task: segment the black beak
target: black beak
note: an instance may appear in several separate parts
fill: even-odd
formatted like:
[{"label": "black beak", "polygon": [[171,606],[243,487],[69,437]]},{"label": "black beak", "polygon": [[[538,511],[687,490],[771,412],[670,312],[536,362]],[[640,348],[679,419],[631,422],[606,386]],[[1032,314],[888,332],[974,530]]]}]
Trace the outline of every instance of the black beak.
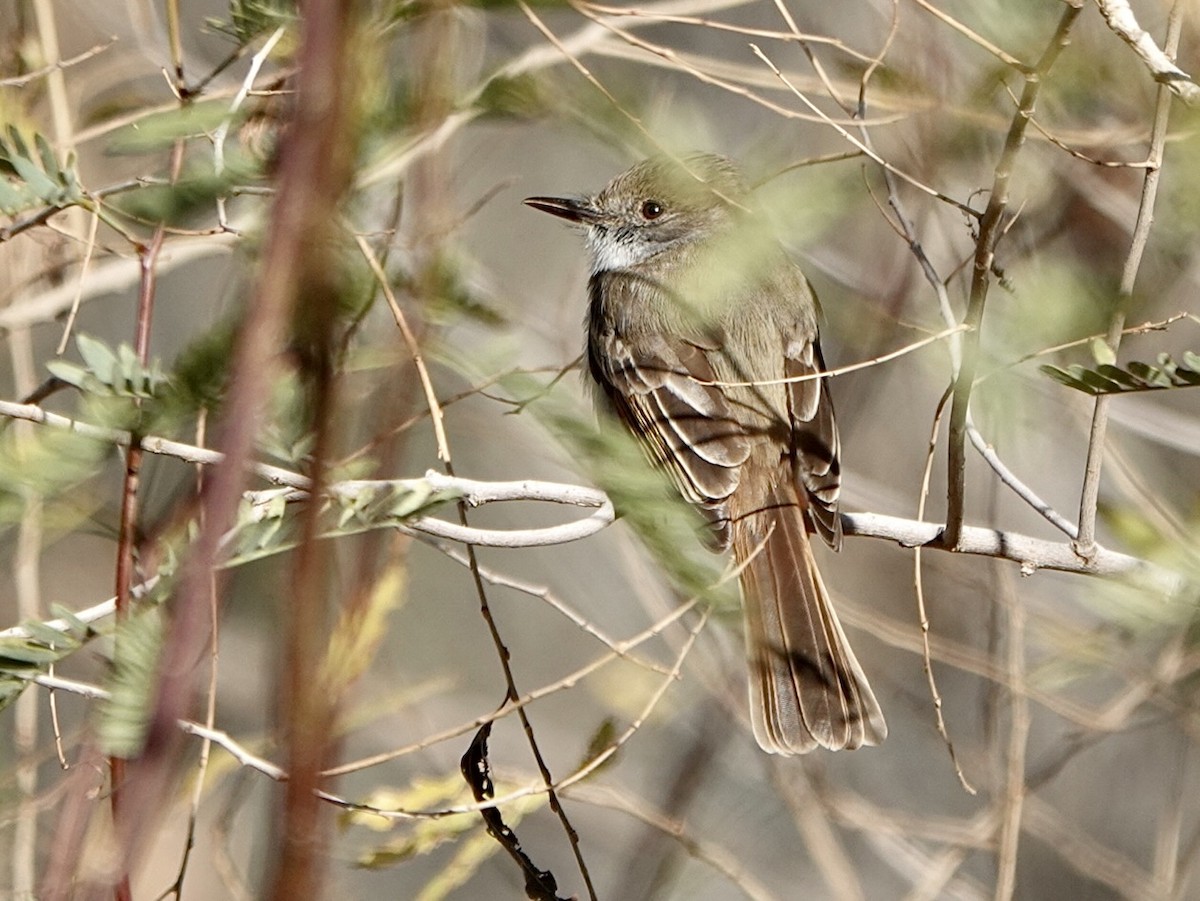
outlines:
[{"label": "black beak", "polygon": [[598,218],[597,211],[586,198],[578,197],[559,198],[535,196],[524,199],[524,203],[533,208],[579,224],[586,224]]}]

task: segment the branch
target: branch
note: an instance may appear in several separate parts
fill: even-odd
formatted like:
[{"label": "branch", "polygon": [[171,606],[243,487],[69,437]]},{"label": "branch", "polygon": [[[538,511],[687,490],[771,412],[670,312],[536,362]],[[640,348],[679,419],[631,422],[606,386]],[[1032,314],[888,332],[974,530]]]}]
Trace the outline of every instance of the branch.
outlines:
[{"label": "branch", "polygon": [[1164,86],[1190,106],[1195,106],[1200,100],[1200,88],[1187,73],[1177,67],[1171,57],[1174,52],[1160,49],[1150,34],[1141,28],[1127,0],[1096,0],[1099,9],[1110,29],[1131,47],[1150,71],[1155,81]]},{"label": "branch", "polygon": [[[487,482],[453,477],[429,470],[423,479],[349,480],[329,484],[325,495],[350,501],[372,491],[423,491],[461,497],[470,506],[515,500],[537,501],[596,508],[588,517],[566,524],[526,530],[477,529],[423,516],[404,520],[404,527],[429,535],[475,545],[513,548],[555,545],[577,540],[599,532],[615,519],[614,507],[602,491],[578,486],[531,480],[504,482]],[[128,431],[99,426],[43,410],[39,406],[0,400],[0,415],[39,423],[126,448],[132,439]],[[142,437],[140,447],[147,452],[169,456],[194,464],[219,465],[225,458],[220,452],[154,436]],[[311,484],[307,477],[281,467],[254,461],[247,463],[248,470],[276,485],[289,489],[283,496],[288,501],[306,499]],[[244,492],[244,497],[257,505],[279,496],[278,490]]]},{"label": "branch", "polygon": [[[531,480],[503,482],[486,482],[448,476],[431,469],[420,479],[374,480],[350,480],[328,484],[325,495],[347,501],[385,492],[412,492],[442,494],[449,498],[458,498],[472,507],[494,502],[513,501],[537,501],[596,508],[594,512],[582,519],[559,525],[530,529],[485,529],[466,526],[429,516],[403,517],[379,523],[469,545],[508,548],[540,547],[568,543],[596,534],[615,520],[613,504],[602,491],[581,486]],[[277,489],[247,492],[245,496],[252,505],[265,507],[282,495],[288,502],[304,500],[309,496],[305,489],[289,488],[282,493]]]},{"label": "branch", "polygon": [[768,67],[777,78],[807,107],[824,123],[836,131],[841,137],[884,169],[926,194],[954,207],[972,219],[977,219],[979,215],[977,211],[967,204],[962,203],[934,188],[925,184],[906,172],[897,168],[877,153],[865,142],[856,137],[820,110],[782,71],[757,45],[751,43],[750,48]]},{"label": "branch", "polygon": [[[1165,85],[1159,88],[1147,160],[1149,164],[1144,175],[1137,215],[1128,253],[1124,264],[1115,307],[1110,320],[1106,342],[1114,357],[1119,348],[1143,255],[1150,236],[1162,166],[1171,102]],[[1095,527],[1100,488],[1100,482],[1111,397],[1102,394],[1095,400],[1089,434],[1089,440],[1080,500],[1079,525],[1075,543],[1077,552],[1084,557],[1090,556],[1095,545]],[[1168,21],[1167,48],[1172,55],[1176,52],[1182,28],[1182,4],[1176,0]]]},{"label": "branch", "polygon": [[996,166],[988,204],[981,221],[974,260],[969,303],[963,322],[971,328],[964,336],[961,365],[955,379],[949,433],[946,540],[950,546],[957,544],[960,536],[965,498],[965,448],[969,403],[978,364],[980,333],[995,256],[995,248],[1006,229],[1010,178],[1038,97],[1043,80],[1066,45],[1070,31],[1082,8],[1082,0],[1071,0],[1064,9],[1055,32],[1035,67],[1025,72],[1025,84],[1018,109],[1010,124],[1004,147]]},{"label": "branch", "polygon": [[117,37],[113,36],[108,39],[72,57],[51,63],[31,72],[18,76],[0,78],[0,87],[24,87],[32,82],[75,65],[93,57],[105,51],[118,41]]},{"label": "branch", "polygon": [[842,513],[843,534],[891,540],[907,548],[922,547],[1006,559],[1019,564],[1023,575],[1032,575],[1038,570],[1049,570],[1086,575],[1124,579],[1136,585],[1170,596],[1179,594],[1189,584],[1184,575],[1140,558],[1097,547],[1095,555],[1086,560],[1080,558],[1070,544],[1047,541],[1017,533],[979,527],[963,526],[956,546],[949,546],[943,535],[944,525],[872,513]]},{"label": "branch", "polygon": [[[509,501],[537,501],[596,508],[587,518],[565,524],[536,529],[499,530],[465,527],[431,517],[417,517],[404,521],[403,526],[426,534],[470,544],[510,548],[540,546],[577,540],[602,530],[616,518],[611,502],[601,490],[581,486],[531,480],[491,482],[448,476],[432,470],[419,479],[377,480],[348,480],[328,485],[329,496],[353,499],[368,491],[423,490],[459,496],[470,506]],[[1097,547],[1095,558],[1081,560],[1070,547],[1009,532],[977,527],[964,527],[957,551],[1012,560],[1027,570],[1048,569],[1087,575],[1121,577],[1171,594],[1180,590],[1187,580],[1181,575],[1141,559]],[[942,526],[871,513],[841,514],[846,534],[888,539],[907,547],[925,546],[935,549],[952,549],[948,542],[937,537]],[[0,415],[29,420],[124,446],[130,439],[128,432],[93,425],[48,412],[36,406],[0,401]],[[145,450],[195,463],[216,464],[224,458],[219,452],[149,436],[140,442]],[[290,500],[306,496],[308,481],[303,476],[279,467],[252,461],[248,469],[289,490],[283,496]],[[262,503],[279,492],[249,491],[244,495],[254,503]]]}]

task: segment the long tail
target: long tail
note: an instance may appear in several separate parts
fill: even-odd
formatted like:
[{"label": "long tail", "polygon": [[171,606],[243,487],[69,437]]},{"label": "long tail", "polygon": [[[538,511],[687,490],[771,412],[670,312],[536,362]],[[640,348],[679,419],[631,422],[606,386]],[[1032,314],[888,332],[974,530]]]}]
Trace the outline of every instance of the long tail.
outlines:
[{"label": "long tail", "polygon": [[853,749],[882,742],[888,730],[878,703],[838,621],[814,559],[798,499],[784,488],[769,506],[733,522],[733,543],[736,561],[744,567],[741,574],[750,678],[750,698],[754,732],[759,745],[768,752],[789,755],[806,753],[818,746],[834,750]]}]

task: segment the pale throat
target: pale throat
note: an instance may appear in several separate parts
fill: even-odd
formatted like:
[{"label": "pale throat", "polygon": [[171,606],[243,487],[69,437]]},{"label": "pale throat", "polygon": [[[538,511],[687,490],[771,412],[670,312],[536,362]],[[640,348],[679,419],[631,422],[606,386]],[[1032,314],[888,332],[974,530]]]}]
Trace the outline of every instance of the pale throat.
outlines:
[{"label": "pale throat", "polygon": [[591,257],[591,274],[629,269],[645,261],[663,248],[655,245],[626,236],[621,238],[610,229],[588,228],[586,235],[586,243]]}]

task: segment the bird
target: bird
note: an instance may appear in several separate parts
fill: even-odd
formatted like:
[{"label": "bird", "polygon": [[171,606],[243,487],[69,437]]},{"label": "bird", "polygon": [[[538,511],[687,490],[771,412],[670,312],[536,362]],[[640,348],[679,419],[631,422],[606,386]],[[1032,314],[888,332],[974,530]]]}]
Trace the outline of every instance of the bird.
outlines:
[{"label": "bird", "polygon": [[840,624],[813,554],[811,535],[838,551],[844,537],[838,508],[841,479],[839,438],[819,340],[817,298],[804,275],[773,235],[737,165],[723,155],[694,153],[680,157],[656,156],[635,164],[593,195],[529,196],[523,203],[582,227],[590,259],[586,321],[586,369],[597,398],[636,436],[652,463],[664,469],[680,494],[704,513],[711,547],[733,551],[742,592],[752,728],[758,744],[767,752],[784,755],[878,745],[888,731],[880,706]]}]

